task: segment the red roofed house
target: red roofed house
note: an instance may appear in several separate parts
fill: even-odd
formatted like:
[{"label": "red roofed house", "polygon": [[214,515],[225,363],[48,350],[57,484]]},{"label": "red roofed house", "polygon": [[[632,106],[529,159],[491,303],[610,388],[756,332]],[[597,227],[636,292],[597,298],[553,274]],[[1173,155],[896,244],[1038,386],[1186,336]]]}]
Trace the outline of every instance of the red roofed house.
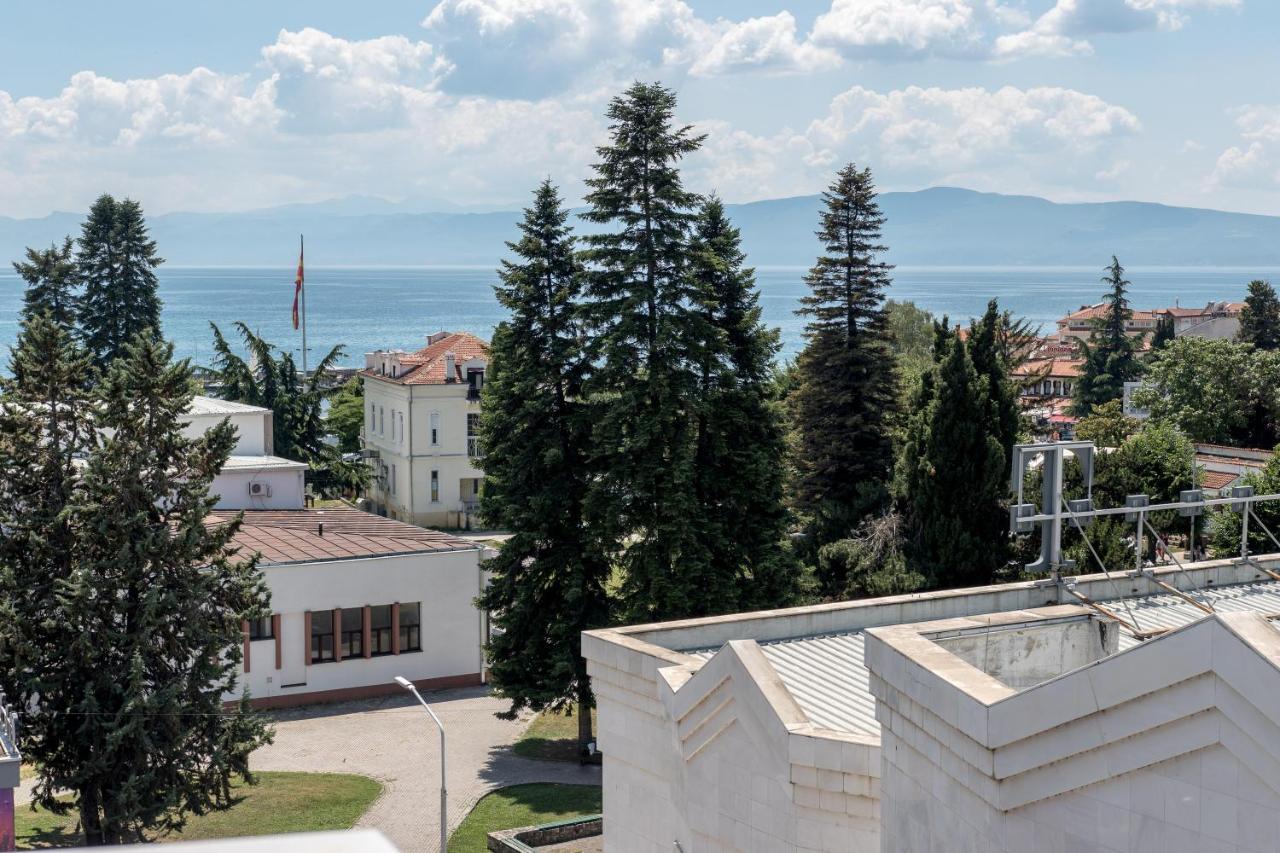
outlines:
[{"label": "red roofed house", "polygon": [[479,401],[488,359],[488,343],[468,332],[439,332],[429,335],[426,347],[411,353],[397,350],[366,353],[363,376],[366,413],[363,443],[375,473],[368,495],[375,513],[415,524],[467,528],[477,506],[482,472],[476,464],[481,452],[478,436]]},{"label": "red roofed house", "polygon": [[[1126,331],[1132,335],[1142,334],[1148,337],[1154,332],[1158,321],[1165,317],[1173,318],[1175,337],[1189,336],[1220,339],[1233,339],[1239,330],[1240,315],[1244,302],[1213,301],[1200,308],[1185,308],[1178,306],[1148,310],[1133,310],[1131,319],[1126,323]],[[1088,339],[1095,326],[1095,322],[1105,314],[1106,306],[1101,302],[1068,314],[1057,321],[1058,339],[1063,342]]]}]

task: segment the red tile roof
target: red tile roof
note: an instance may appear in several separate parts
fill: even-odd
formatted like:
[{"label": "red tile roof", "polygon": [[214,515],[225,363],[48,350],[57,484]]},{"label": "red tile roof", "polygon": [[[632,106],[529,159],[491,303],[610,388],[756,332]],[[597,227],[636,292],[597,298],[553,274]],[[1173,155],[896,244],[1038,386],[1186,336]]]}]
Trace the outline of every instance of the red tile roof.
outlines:
[{"label": "red tile roof", "polygon": [[411,385],[434,384],[445,384],[445,355],[451,352],[455,355],[454,382],[463,382],[466,378],[462,372],[462,364],[473,358],[488,358],[489,343],[469,332],[445,333],[442,338],[415,352],[401,355],[400,363],[405,370],[396,378],[367,369],[361,371],[361,375],[399,384]]},{"label": "red tile roof", "polygon": [[[259,553],[263,565],[326,561],[398,554],[465,550],[477,548],[476,543],[438,531],[422,528],[350,508],[331,509],[271,510],[245,510],[243,525],[232,541],[243,555]],[[236,512],[216,511],[209,518],[209,524],[225,523],[235,517]]]},{"label": "red tile roof", "polygon": [[1013,370],[1014,376],[1031,377],[1043,374],[1049,378],[1074,378],[1079,376],[1083,369],[1084,363],[1082,359],[1033,359],[1024,362]]},{"label": "red tile roof", "polygon": [[1218,490],[1223,488],[1238,479],[1242,475],[1232,472],[1204,471],[1200,471],[1200,484],[1202,488],[1212,490]]}]

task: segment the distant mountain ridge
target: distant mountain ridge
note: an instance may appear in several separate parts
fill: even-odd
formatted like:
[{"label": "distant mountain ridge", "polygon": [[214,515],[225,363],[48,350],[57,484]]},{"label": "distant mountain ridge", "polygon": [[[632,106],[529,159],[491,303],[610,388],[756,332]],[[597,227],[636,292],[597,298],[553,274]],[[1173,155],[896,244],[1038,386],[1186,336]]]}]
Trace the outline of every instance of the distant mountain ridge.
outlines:
[{"label": "distant mountain ridge", "polygon": [[[887,220],[884,237],[890,261],[899,265],[970,266],[1103,265],[1114,252],[1126,265],[1213,266],[1280,266],[1280,217],[1168,206],[1144,202],[1056,203],[1040,198],[940,187],[918,191],[885,193],[879,198]],[[514,239],[518,210],[459,209],[444,202],[395,203],[376,198],[355,196],[312,204],[296,204],[239,213],[172,213],[149,218],[153,235],[169,264],[199,266],[240,265],[289,266],[299,233],[306,233],[308,262],[314,265],[495,265],[507,252],[505,241]],[[809,265],[820,249],[814,234],[821,199],[815,195],[727,205],[730,216],[741,229],[750,264],[757,265]],[[18,259],[26,246],[45,246],[79,230],[82,214],[59,212],[35,219],[0,218],[0,260]],[[595,230],[587,222],[576,222],[579,234]]]}]

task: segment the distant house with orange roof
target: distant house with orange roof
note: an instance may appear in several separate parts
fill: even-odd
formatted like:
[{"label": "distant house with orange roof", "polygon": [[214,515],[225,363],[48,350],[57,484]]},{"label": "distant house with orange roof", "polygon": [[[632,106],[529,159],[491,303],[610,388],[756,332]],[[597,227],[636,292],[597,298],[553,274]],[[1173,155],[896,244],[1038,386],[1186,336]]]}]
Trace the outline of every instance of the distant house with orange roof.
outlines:
[{"label": "distant house with orange roof", "polygon": [[366,353],[364,370],[365,422],[362,444],[375,472],[367,496],[375,513],[420,525],[467,527],[477,507],[482,473],[477,463],[481,453],[478,432],[481,393],[488,362],[488,342],[470,333],[442,331],[429,335],[424,348],[415,351],[383,350]]},{"label": "distant house with orange roof", "polygon": [[[1243,302],[1211,301],[1203,307],[1187,308],[1179,306],[1146,310],[1134,310],[1126,326],[1127,334],[1150,336],[1162,318],[1173,318],[1175,337],[1188,336],[1212,338],[1234,338],[1238,331]],[[1086,306],[1068,314],[1057,321],[1058,341],[1067,342],[1087,339],[1106,310],[1104,302]]]}]

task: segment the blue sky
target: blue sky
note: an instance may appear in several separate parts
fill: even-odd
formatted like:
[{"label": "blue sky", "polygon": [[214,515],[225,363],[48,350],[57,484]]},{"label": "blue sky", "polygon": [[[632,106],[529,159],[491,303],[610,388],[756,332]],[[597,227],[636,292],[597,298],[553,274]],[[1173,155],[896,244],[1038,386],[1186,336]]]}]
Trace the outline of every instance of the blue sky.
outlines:
[{"label": "blue sky", "polygon": [[575,198],[605,130],[602,114],[608,98],[634,78],[662,80],[680,92],[680,117],[709,134],[705,148],[686,163],[689,184],[736,201],[815,192],[847,160],[871,166],[884,190],[943,184],[1069,200],[1137,199],[1280,214],[1280,107],[1274,37],[1280,30],[1280,4],[1261,0],[404,0],[371,3],[226,0],[220,3],[66,1],[0,5],[0,215],[39,216],[55,209],[83,209],[99,191],[138,196],[149,211],[238,210],[357,194],[378,196],[415,206],[504,204],[523,199],[538,180],[549,174]]}]

